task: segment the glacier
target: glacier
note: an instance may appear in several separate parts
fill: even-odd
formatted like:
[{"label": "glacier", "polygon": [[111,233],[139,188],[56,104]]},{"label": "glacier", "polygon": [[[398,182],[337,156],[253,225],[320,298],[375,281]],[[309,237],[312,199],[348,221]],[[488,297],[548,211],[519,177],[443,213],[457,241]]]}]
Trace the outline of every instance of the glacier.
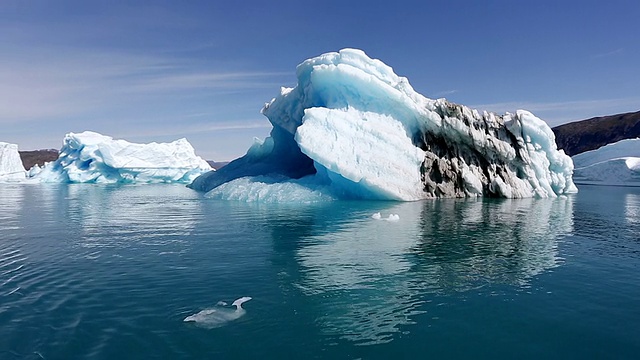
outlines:
[{"label": "glacier", "polygon": [[26,172],[18,151],[18,145],[4,142],[0,142],[0,182],[14,182],[24,180],[26,177]]},{"label": "glacier", "polygon": [[89,131],[79,133],[69,133],[65,135],[59,157],[56,161],[48,163],[40,169],[30,169],[30,181],[45,182],[96,183],[190,183],[197,177],[202,174],[213,170],[207,162],[195,154],[195,150],[187,140],[183,138],[169,143],[157,143],[141,144],[133,143],[123,140],[115,140],[111,137]]},{"label": "glacier", "polygon": [[574,175],[575,183],[580,184],[624,186],[640,186],[640,138],[623,140],[610,144],[604,146],[598,149],[589,151],[573,156],[573,161],[575,166]]},{"label": "glacier", "polygon": [[[198,177],[189,187],[207,192],[236,179],[246,178],[244,182],[260,182],[273,191],[287,190],[256,179],[265,176],[306,187],[312,192],[319,189],[333,198],[346,199],[414,200],[438,197],[469,197],[484,196],[513,198],[536,197],[553,197],[578,191],[572,180],[573,164],[571,158],[556,146],[554,134],[546,123],[529,112],[522,110],[502,115],[474,110],[442,99],[431,100],[415,92],[406,78],[396,75],[392,68],[356,49],[345,49],[306,60],[296,67],[297,85],[293,88],[282,88],[279,95],[264,106],[262,111],[273,127],[269,138],[255,143],[245,155],[216,172],[210,172]],[[216,195],[221,198],[242,198],[230,187]],[[255,186],[245,186],[249,191],[256,192]]]}]

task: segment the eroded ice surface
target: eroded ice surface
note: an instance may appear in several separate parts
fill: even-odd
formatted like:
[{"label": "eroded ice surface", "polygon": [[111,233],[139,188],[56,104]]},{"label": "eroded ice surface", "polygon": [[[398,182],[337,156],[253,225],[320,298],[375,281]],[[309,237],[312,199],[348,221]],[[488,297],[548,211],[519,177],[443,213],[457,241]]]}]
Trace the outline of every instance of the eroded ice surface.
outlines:
[{"label": "eroded ice surface", "polygon": [[117,140],[94,132],[86,131],[82,133],[70,133],[65,136],[59,158],[54,162],[48,164],[40,171],[35,173],[33,179],[43,182],[102,183],[153,183],[166,182],[189,183],[199,175],[212,170],[209,164],[197,155],[189,142],[183,138],[170,143],[157,143],[141,144],[131,143],[124,140]]},{"label": "eroded ice surface", "polygon": [[19,154],[17,145],[3,142],[0,142],[0,182],[7,182],[20,181],[25,179],[26,173],[21,159]]},{"label": "eroded ice surface", "polygon": [[598,149],[582,153],[574,156],[573,159],[575,166],[574,175],[575,183],[580,184],[609,185],[626,186],[640,186],[640,139],[627,139],[615,143],[609,144]]},{"label": "eroded ice surface", "polygon": [[[305,182],[309,188],[315,182],[320,190],[333,197],[396,200],[415,200],[433,197],[456,197],[497,196],[513,198],[528,197],[552,197],[577,191],[571,177],[573,166],[572,160],[556,147],[554,134],[545,122],[524,110],[501,116],[477,111],[442,99],[434,100],[426,98],[413,90],[406,78],[397,76],[390,67],[359,50],[345,49],[306,60],[297,67],[298,85],[294,88],[283,88],[279,96],[266,104],[262,111],[273,125],[270,138],[261,143],[256,143],[245,156],[234,161],[218,172],[205,174],[194,181],[191,187],[203,191],[209,191],[237,178],[275,175],[291,179],[306,178]],[[266,183],[271,192],[283,190]],[[223,191],[238,191],[230,188]]]}]

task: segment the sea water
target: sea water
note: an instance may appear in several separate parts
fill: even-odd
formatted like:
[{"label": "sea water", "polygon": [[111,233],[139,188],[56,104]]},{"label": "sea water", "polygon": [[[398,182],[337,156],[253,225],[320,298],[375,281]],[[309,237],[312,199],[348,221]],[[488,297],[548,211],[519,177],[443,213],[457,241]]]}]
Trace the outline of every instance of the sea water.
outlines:
[{"label": "sea water", "polygon": [[[259,359],[520,358],[638,358],[640,346],[640,188],[581,187],[579,194],[555,199],[444,199],[405,203],[332,201],[307,204],[260,204],[210,199],[180,185],[80,185],[6,184],[0,185],[0,359]],[[195,314],[204,314],[244,296],[253,298],[243,304],[243,313],[216,327],[184,319]],[[397,221],[385,221],[391,213],[398,216]]]}]

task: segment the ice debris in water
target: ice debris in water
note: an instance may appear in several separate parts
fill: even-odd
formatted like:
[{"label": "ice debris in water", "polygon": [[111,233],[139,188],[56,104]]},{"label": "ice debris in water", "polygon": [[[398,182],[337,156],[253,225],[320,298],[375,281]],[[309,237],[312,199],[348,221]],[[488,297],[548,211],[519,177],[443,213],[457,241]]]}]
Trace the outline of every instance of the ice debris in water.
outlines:
[{"label": "ice debris in water", "polygon": [[194,322],[199,326],[209,329],[221,327],[227,324],[227,323],[238,319],[246,314],[246,310],[242,308],[242,304],[252,299],[251,297],[241,297],[233,302],[231,307],[227,307],[226,302],[222,301],[218,302],[215,307],[202,310],[199,312],[186,317],[183,321],[186,322]]},{"label": "ice debris in water", "polygon": [[400,218],[398,214],[389,214],[388,218],[384,219],[383,220],[381,213],[379,212],[375,212],[371,217],[376,220],[396,221],[398,221]]}]

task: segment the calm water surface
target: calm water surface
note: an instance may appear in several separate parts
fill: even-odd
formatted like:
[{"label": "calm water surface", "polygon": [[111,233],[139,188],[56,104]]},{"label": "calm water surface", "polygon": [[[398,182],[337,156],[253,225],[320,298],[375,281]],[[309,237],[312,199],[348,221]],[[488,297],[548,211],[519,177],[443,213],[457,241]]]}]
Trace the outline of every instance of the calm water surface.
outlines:
[{"label": "calm water surface", "polygon": [[[552,200],[441,200],[407,203],[381,202],[337,202],[299,205],[248,204],[208,199],[182,186],[0,185],[0,359],[189,359],[282,358],[376,359],[399,358],[638,358],[640,350],[640,188],[583,187],[578,195]],[[185,317],[243,296],[250,296],[245,315],[220,327],[182,321]],[[400,214],[397,222],[371,219],[374,212]]]}]

